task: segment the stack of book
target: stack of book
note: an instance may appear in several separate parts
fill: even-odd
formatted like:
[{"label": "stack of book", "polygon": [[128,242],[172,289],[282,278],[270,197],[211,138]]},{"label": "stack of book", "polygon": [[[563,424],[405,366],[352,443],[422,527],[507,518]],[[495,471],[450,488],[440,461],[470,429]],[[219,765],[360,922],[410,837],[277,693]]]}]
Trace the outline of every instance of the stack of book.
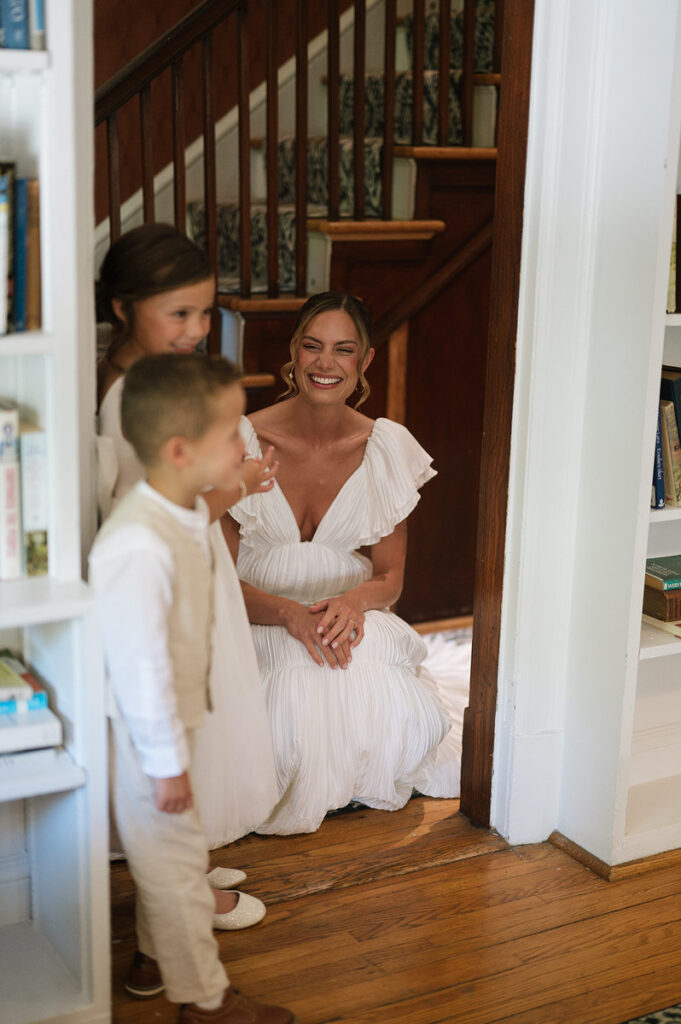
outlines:
[{"label": "stack of book", "polygon": [[0,334],[37,330],[41,324],[40,220],[39,207],[39,184],[37,179],[18,176],[14,161],[0,159]]},{"label": "stack of book", "polygon": [[681,554],[647,559],[643,603],[643,621],[681,638]]},{"label": "stack of book", "polygon": [[7,649],[0,651],[0,754],[57,746],[62,743],[62,731],[61,722],[48,706],[47,693],[19,658],[13,656]]},{"label": "stack of book", "polygon": [[23,575],[36,576],[48,573],[48,523],[49,519],[47,441],[44,431],[20,421],[18,408],[14,402],[0,399],[0,580],[11,580]]},{"label": "stack of book", "polygon": [[0,0],[0,48],[45,50],[45,33],[44,0]]}]

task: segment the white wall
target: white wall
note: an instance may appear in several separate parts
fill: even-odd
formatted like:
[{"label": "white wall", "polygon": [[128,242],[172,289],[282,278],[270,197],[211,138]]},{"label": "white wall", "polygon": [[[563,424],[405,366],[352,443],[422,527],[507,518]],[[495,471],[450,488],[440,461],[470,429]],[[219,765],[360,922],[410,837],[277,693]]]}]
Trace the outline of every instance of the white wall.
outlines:
[{"label": "white wall", "polygon": [[600,858],[612,863],[614,824],[623,795],[617,768],[633,711],[632,661],[637,659],[637,636],[631,627],[640,612],[640,590],[632,595],[632,580],[642,579],[641,478],[653,441],[652,405],[646,401],[661,354],[664,298],[659,306],[656,272],[662,229],[668,242],[672,227],[662,216],[679,3],[673,0],[644,4],[634,0],[536,0],[535,20],[503,609],[492,822],[512,843],[542,841],[556,828]]}]

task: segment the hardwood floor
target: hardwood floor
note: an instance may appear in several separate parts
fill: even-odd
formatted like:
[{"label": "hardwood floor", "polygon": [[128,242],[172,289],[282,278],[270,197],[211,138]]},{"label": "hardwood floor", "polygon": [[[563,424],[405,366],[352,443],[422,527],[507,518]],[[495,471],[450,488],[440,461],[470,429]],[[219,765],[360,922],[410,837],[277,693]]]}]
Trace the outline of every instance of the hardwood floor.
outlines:
[{"label": "hardwood floor", "polygon": [[[269,914],[261,924],[246,931],[216,934],[232,982],[254,997],[291,1007],[302,1024],[613,1024],[681,1001],[681,873],[677,864],[608,883],[549,844],[511,848],[498,835],[474,828],[457,813],[458,802],[417,798],[398,813],[362,810],[329,818],[314,836],[248,837],[212,855],[213,864],[243,868],[249,874],[244,889],[266,900]],[[114,1024],[170,1024],[178,1011],[162,997],[141,1003],[128,998],[121,984],[134,944],[133,886],[124,863],[112,865],[113,1015]]]}]

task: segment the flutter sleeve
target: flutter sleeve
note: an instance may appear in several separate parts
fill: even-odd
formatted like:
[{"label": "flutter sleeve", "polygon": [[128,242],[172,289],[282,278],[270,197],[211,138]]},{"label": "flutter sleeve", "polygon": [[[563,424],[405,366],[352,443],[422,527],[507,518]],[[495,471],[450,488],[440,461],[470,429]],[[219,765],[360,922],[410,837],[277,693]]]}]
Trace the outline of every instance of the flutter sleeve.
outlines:
[{"label": "flutter sleeve", "polygon": [[[240,526],[240,533],[242,537],[246,537],[259,531],[260,510],[263,494],[256,493],[248,496],[230,507],[229,514]],[[246,416],[242,416],[239,425],[239,431],[246,448],[245,458],[252,457],[260,459],[262,455],[257,435],[251,423]]]},{"label": "flutter sleeve", "polygon": [[408,516],[420,500],[419,489],[437,474],[431,465],[432,459],[405,427],[388,419],[378,419],[367,444],[365,456],[366,484],[366,501],[358,546],[370,546],[392,533],[396,526]]}]

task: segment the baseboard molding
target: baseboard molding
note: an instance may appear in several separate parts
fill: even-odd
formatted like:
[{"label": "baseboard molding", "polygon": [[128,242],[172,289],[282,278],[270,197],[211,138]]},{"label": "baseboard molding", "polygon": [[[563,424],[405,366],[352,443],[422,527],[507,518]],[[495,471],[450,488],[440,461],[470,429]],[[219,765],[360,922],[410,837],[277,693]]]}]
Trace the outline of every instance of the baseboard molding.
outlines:
[{"label": "baseboard molding", "polygon": [[607,881],[615,881],[669,867],[681,867],[681,849],[667,851],[615,865],[609,865],[564,836],[559,831],[554,831],[549,837],[549,841],[552,845],[566,853],[575,860],[582,864]]}]

